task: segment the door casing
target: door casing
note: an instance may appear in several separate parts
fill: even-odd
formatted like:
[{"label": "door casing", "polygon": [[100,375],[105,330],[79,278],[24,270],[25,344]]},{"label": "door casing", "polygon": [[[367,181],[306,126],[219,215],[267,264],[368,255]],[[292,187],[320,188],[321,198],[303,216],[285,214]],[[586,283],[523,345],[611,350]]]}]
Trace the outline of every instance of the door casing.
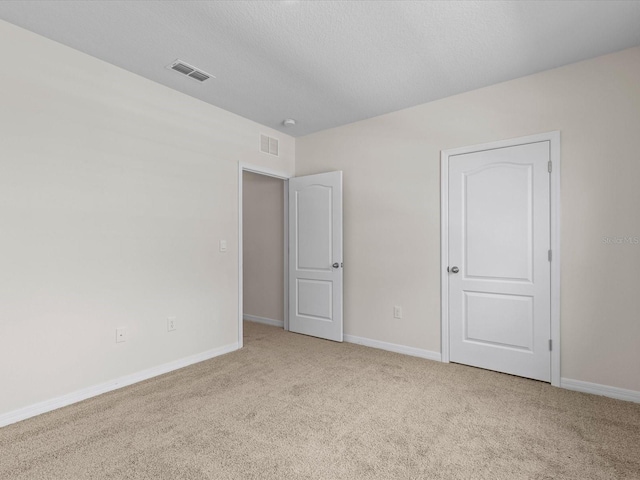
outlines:
[{"label": "door casing", "polygon": [[552,342],[551,359],[551,384],[559,388],[560,384],[560,266],[561,261],[560,242],[560,131],[554,131],[534,135],[441,151],[441,330],[441,361],[447,364],[450,360],[449,345],[449,277],[447,271],[449,252],[449,204],[448,200],[449,194],[448,188],[449,182],[449,160],[451,156],[544,141],[549,141],[550,147],[550,156],[552,168],[550,175],[550,222],[552,259],[551,264],[551,338]]}]

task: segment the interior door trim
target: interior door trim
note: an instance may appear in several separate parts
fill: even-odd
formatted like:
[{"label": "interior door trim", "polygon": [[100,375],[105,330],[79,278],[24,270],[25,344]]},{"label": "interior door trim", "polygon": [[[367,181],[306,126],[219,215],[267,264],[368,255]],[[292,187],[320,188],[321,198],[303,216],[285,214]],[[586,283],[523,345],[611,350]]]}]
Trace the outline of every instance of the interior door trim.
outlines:
[{"label": "interior door trim", "polygon": [[552,252],[551,269],[551,338],[552,342],[551,359],[551,385],[559,387],[561,375],[560,354],[561,343],[560,334],[560,280],[561,276],[560,219],[560,131],[554,131],[471,146],[445,150],[441,151],[441,305],[441,361],[448,364],[450,360],[449,343],[449,285],[447,272],[449,253],[449,219],[448,184],[449,160],[451,156],[545,141],[549,141],[550,149],[551,170],[550,177],[550,230],[551,234],[550,243]]},{"label": "interior door trim", "polygon": [[289,280],[288,257],[288,180],[294,175],[283,172],[259,166],[243,163],[238,163],[238,347],[240,350],[243,346],[243,234],[243,172],[248,172],[255,173],[283,180],[285,193],[283,209],[284,213],[284,226],[285,230],[284,243],[284,324],[284,329],[288,331],[288,308],[289,304],[288,295],[289,290],[288,285]]}]

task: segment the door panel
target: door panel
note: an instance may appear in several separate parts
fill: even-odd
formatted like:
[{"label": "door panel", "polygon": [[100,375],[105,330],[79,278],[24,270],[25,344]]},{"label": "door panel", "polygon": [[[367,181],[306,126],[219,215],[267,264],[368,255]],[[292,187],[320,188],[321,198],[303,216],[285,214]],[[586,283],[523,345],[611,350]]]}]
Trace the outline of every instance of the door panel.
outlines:
[{"label": "door panel", "polygon": [[334,282],[318,280],[298,279],[297,296],[298,294],[297,309],[297,315],[301,317],[313,318],[328,321],[333,321],[332,311],[333,297],[332,293]]},{"label": "door panel", "polygon": [[465,292],[465,325],[466,329],[464,337],[466,341],[495,346],[520,349],[531,351],[533,344],[533,298],[529,296],[507,295],[491,293]]},{"label": "door panel", "polygon": [[546,381],[550,381],[550,355],[548,344],[550,337],[550,264],[548,257],[550,232],[549,174],[547,168],[549,157],[549,141],[533,143],[452,156],[449,162],[449,267],[459,267],[459,273],[449,272],[450,356],[451,361]]},{"label": "door panel", "polygon": [[289,180],[289,327],[290,331],[342,342],[343,335],[342,202],[342,172],[330,172],[322,174],[293,178]]},{"label": "door panel", "polygon": [[295,225],[297,238],[297,247],[296,266],[300,270],[330,271],[333,262],[332,243],[332,188],[322,185],[313,184],[303,188],[299,188],[294,197],[296,217]]},{"label": "door panel", "polygon": [[488,279],[509,279],[531,281],[533,256],[532,251],[532,228],[531,208],[533,200],[532,166],[507,163],[489,165],[468,173],[464,173],[464,211],[465,244],[466,276]]}]

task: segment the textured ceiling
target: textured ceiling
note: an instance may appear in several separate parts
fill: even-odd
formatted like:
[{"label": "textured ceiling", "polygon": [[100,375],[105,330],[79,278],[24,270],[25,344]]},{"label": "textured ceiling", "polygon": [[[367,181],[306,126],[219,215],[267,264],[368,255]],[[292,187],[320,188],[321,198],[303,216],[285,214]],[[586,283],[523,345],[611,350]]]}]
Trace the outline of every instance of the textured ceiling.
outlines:
[{"label": "textured ceiling", "polygon": [[[177,90],[270,127],[298,136],[363,119],[640,44],[640,1],[510,1],[506,2],[334,1],[215,1],[1,1],[0,18]],[[164,68],[178,58],[218,77],[201,84]],[[292,117],[299,123],[289,129],[281,125],[283,119]]]}]

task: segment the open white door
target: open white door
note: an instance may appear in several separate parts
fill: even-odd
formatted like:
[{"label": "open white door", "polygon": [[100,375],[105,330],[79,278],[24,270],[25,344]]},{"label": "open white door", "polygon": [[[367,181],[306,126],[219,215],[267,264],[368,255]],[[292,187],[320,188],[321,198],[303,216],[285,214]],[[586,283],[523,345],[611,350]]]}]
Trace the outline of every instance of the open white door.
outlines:
[{"label": "open white door", "polygon": [[293,178],[289,179],[289,331],[309,335],[339,342],[343,342],[343,288],[342,171]]}]

